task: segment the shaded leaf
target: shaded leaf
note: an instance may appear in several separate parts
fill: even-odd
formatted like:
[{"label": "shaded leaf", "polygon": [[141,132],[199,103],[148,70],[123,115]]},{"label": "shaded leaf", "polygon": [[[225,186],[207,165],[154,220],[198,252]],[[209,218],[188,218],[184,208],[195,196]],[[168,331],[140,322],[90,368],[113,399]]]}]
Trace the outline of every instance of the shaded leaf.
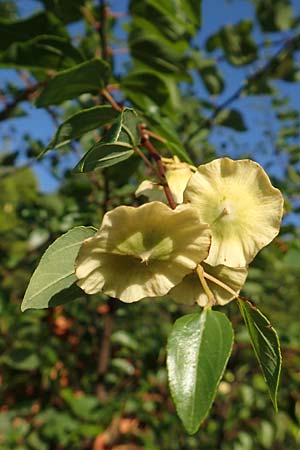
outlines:
[{"label": "shaded leaf", "polygon": [[96,106],[82,110],[70,117],[60,125],[48,146],[43,153],[52,148],[59,148],[69,143],[70,141],[78,138],[87,132],[102,126],[103,125],[110,122],[117,117],[119,113],[109,105],[102,105],[100,106]]},{"label": "shaded leaf", "polygon": [[180,160],[188,163],[193,165],[193,163],[186,151],[184,149],[181,141],[178,136],[172,120],[166,117],[162,118],[151,114],[147,114],[147,118],[150,124],[152,131],[166,139],[164,146],[166,146],[171,154],[178,156]]},{"label": "shaded leaf", "polygon": [[300,270],[300,249],[298,248],[291,248],[284,256],[282,260],[282,261],[286,266],[289,270]]},{"label": "shaded leaf", "polygon": [[133,17],[139,17],[146,18],[149,22],[154,23],[157,28],[161,31],[166,38],[175,41],[181,39],[188,39],[195,35],[197,29],[200,25],[201,19],[201,1],[195,0],[179,0],[175,2],[171,0],[167,0],[163,2],[159,0],[149,0],[142,2],[130,1],[130,12]]},{"label": "shaded leaf", "polygon": [[256,356],[260,366],[270,394],[275,409],[277,412],[277,395],[281,370],[281,366],[282,362],[279,339],[277,333],[266,316],[257,308],[249,302],[239,298],[238,303],[241,313],[247,327],[251,342]]},{"label": "shaded leaf", "polygon": [[68,388],[64,388],[66,389],[62,389],[60,394],[62,398],[70,408],[74,415],[86,419],[88,416],[91,421],[91,418],[97,414],[97,409],[99,409],[99,400],[95,396],[89,395],[84,395],[76,396],[72,390]]},{"label": "shaded leaf", "polygon": [[8,353],[9,354],[4,355],[4,362],[9,366],[19,370],[33,370],[38,367],[40,362],[39,358],[34,349],[28,346],[18,346]]},{"label": "shaded leaf", "polygon": [[257,77],[259,78],[253,78],[249,80],[247,84],[244,88],[244,93],[248,95],[263,95],[275,93],[276,89],[271,85],[270,84],[268,80],[261,77]]},{"label": "shaded leaf", "polygon": [[222,76],[219,70],[213,65],[211,65],[199,70],[199,73],[202,79],[202,80],[210,94],[214,95],[218,95],[219,94],[223,91],[224,87],[224,81]]},{"label": "shaded leaf", "polygon": [[71,99],[85,93],[97,94],[102,90],[107,83],[110,71],[107,63],[98,58],[90,60],[66,70],[60,72],[49,81],[37,100],[35,104],[39,107],[47,106],[53,104],[59,104],[66,100]]},{"label": "shaded leaf", "polygon": [[66,24],[82,19],[82,13],[81,8],[84,4],[86,0],[41,0],[44,5],[46,10],[54,13],[58,17],[59,17],[61,21]]},{"label": "shaded leaf", "polygon": [[59,70],[68,68],[80,63],[83,61],[83,57],[78,49],[75,48],[67,39],[59,37],[42,35],[25,42],[17,42],[13,44],[4,52],[0,53],[0,66],[17,68],[42,69],[46,70],[51,69]]},{"label": "shaded leaf", "polygon": [[143,69],[128,74],[122,81],[121,86],[126,96],[134,105],[142,110],[145,114],[149,113],[152,115],[159,112],[159,108],[168,115],[177,114],[180,103],[180,99],[178,90],[178,86],[176,81],[164,76],[157,71]]},{"label": "shaded leaf", "polygon": [[59,305],[62,305],[69,302],[81,297],[85,295],[81,288],[78,287],[76,283],[73,283],[72,285],[64,289],[63,289],[51,297],[51,298],[48,303],[47,307],[55,307]]},{"label": "shaded leaf", "polygon": [[[74,270],[75,259],[82,243],[85,239],[94,235],[95,229],[91,227],[76,227],[64,234],[48,247],[41,259],[38,266],[32,276],[26,291],[21,307],[22,311],[32,308],[38,309],[56,305],[64,302],[65,298],[69,301],[73,299],[73,294],[77,299],[79,292],[77,287],[72,286],[76,281]],[[59,293],[64,290],[65,296]]]},{"label": "shaded leaf", "polygon": [[291,4],[289,0],[258,0],[256,8],[256,13],[260,24],[263,31],[268,32],[273,32],[285,30],[291,27],[293,19],[293,10]]},{"label": "shaded leaf", "polygon": [[215,61],[211,59],[203,57],[199,51],[194,51],[192,54],[192,59],[196,69],[197,69],[200,76],[206,88],[210,94],[214,95],[218,95],[223,91],[224,87],[224,81],[223,77],[221,73],[217,67]]},{"label": "shaded leaf", "polygon": [[0,50],[5,50],[12,44],[16,42],[23,42],[38,36],[47,34],[67,38],[70,38],[67,31],[58,18],[51,13],[47,12],[40,12],[25,19],[12,22],[4,19],[0,19]]},{"label": "shaded leaf", "polygon": [[194,434],[207,415],[216,395],[216,391],[225,369],[231,352],[233,341],[233,332],[231,324],[224,314],[210,310],[203,310],[202,314],[192,314],[181,317],[175,323],[168,339],[167,356],[168,375],[171,392],[176,406],[177,412],[183,423],[186,430],[189,434]]},{"label": "shaded leaf", "polygon": [[277,58],[273,58],[269,71],[271,78],[280,79],[289,82],[294,82],[300,80],[300,71],[298,67],[295,62],[293,55],[289,50],[284,51],[286,52],[281,52]]},{"label": "shaded leaf", "polygon": [[155,23],[148,20],[144,17],[136,17],[131,27],[128,40],[129,45],[133,58],[141,62],[146,66],[159,72],[163,72],[179,74],[185,70],[185,52],[188,48],[188,41],[181,39],[171,40],[166,38],[160,28],[155,25]]},{"label": "shaded leaf", "polygon": [[248,64],[254,61],[257,57],[257,49],[255,41],[252,38],[250,34],[253,26],[251,21],[244,20],[234,25],[225,25],[220,31],[209,38],[206,43],[206,47],[208,51],[212,51],[219,47],[223,49],[226,58],[232,65],[240,66]]},{"label": "shaded leaf", "polygon": [[234,109],[225,109],[220,112],[217,117],[215,121],[218,125],[220,125],[234,129],[236,131],[241,131],[239,132],[246,131],[247,129],[242,114],[238,111]]}]

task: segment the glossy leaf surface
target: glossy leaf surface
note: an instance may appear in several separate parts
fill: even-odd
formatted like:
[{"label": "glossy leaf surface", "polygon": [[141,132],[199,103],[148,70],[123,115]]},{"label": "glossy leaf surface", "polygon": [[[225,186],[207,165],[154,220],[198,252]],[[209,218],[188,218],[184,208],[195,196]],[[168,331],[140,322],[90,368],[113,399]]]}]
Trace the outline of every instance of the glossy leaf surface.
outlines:
[{"label": "glossy leaf surface", "polygon": [[102,140],[96,143],[84,156],[75,168],[75,171],[84,172],[92,171],[96,168],[102,168],[109,167],[125,160],[134,154],[134,147],[138,145],[140,141],[140,135],[138,125],[141,119],[133,109],[125,108],[119,115],[116,121],[104,136]]},{"label": "glossy leaf surface", "polygon": [[167,361],[169,382],[172,395],[178,414],[181,419],[186,430],[190,434],[196,433],[200,425],[207,415],[216,395],[216,391],[225,369],[231,352],[233,340],[233,332],[231,324],[224,314],[210,310],[203,310],[202,314],[192,314],[181,317],[175,323],[168,340],[168,352]]}]

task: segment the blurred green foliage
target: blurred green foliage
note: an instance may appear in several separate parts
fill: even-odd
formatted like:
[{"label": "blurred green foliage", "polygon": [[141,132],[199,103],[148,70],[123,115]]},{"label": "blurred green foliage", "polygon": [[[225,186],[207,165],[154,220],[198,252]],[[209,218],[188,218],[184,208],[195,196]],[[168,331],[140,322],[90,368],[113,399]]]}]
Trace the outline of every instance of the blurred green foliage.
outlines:
[{"label": "blurred green foliage", "polygon": [[[199,46],[195,44],[200,27],[205,28],[205,18],[200,15],[201,2],[196,0],[144,0],[130,0],[126,44],[130,49],[124,72],[115,74],[114,61],[119,57],[108,52],[105,58],[112,68],[109,84],[121,86],[116,95],[119,101],[140,111],[150,130],[166,138],[168,143],[157,143],[157,149],[165,155],[176,154],[193,160],[195,164],[210,160],[220,153],[210,139],[213,129],[225,127],[241,134],[247,127],[243,112],[232,105],[242,96],[268,95],[274,115],[274,129],[266,129],[265,141],[272,140],[272,162],[282,169],[283,176],[275,174],[273,181],[285,195],[288,217],[278,238],[257,257],[251,268],[243,293],[265,312],[278,332],[282,344],[283,370],[279,394],[279,413],[274,412],[236,304],[232,302],[225,309],[234,325],[236,340],[231,358],[210,416],[196,435],[188,437],[176,415],[167,386],[165,363],[165,345],[172,323],[184,312],[195,312],[196,308],[184,308],[165,301],[145,301],[130,305],[115,301],[112,307],[103,296],[83,297],[66,305],[43,311],[20,312],[20,304],[30,277],[43,251],[54,239],[76,225],[98,226],[104,211],[120,204],[137,204],[134,194],[135,187],[145,176],[145,168],[139,159],[133,157],[117,165],[95,173],[79,174],[66,170],[62,160],[72,155],[79,160],[107,131],[104,123],[36,162],[34,166],[45,167],[61,184],[55,193],[40,193],[32,161],[47,145],[28,136],[23,139],[25,152],[2,153],[0,175],[0,272],[2,281],[0,291],[0,450],[19,450],[111,449],[120,450],[253,450],[298,450],[300,443],[300,396],[299,365],[300,311],[299,176],[300,158],[299,113],[282,93],[274,79],[292,83],[299,81],[299,12],[294,11],[289,0],[253,0],[254,19],[245,18],[238,23],[226,24]],[[6,38],[0,62],[5,60],[5,67],[15,67],[16,48],[22,42],[25,69],[31,62],[36,38],[43,34],[60,36],[58,48],[51,40],[52,49],[59,57],[63,42],[69,68],[79,63],[78,55],[89,61],[110,46],[120,42],[115,30],[118,18],[108,15],[105,22],[106,44],[97,24],[102,20],[101,2],[65,0],[61,2],[43,0],[44,12],[19,24],[17,1],[0,1],[1,14],[0,35]],[[58,108],[47,110],[58,124],[84,109],[107,102],[105,97],[91,95],[86,87]],[[245,67],[251,74],[245,83],[224,101],[218,99],[230,82],[223,68],[224,61],[234,68]],[[9,120],[16,111],[11,99],[31,101],[30,95],[21,97],[19,87],[9,83],[0,94],[9,100],[0,112],[0,120]],[[49,65],[59,73],[66,68],[58,59],[25,73],[30,83],[47,81]],[[84,32],[74,40],[66,25],[81,19]],[[110,359],[105,360],[106,335],[111,327]],[[263,42],[253,32],[253,27],[259,27]],[[270,53],[272,38],[280,48]],[[107,82],[106,63],[104,72],[100,76]]]}]

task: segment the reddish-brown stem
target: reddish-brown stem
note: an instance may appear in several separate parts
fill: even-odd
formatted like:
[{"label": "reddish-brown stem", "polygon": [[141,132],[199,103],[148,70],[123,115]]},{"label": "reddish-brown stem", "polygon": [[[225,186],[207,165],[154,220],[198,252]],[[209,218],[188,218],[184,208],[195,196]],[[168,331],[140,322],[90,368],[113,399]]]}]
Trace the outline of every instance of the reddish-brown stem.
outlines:
[{"label": "reddish-brown stem", "polygon": [[106,90],[109,92],[113,92],[112,91],[118,90],[120,89],[120,85],[117,83],[111,83],[113,84],[109,84],[106,86]]},{"label": "reddish-brown stem", "polygon": [[81,5],[80,10],[85,19],[97,30],[99,30],[101,26],[101,23],[95,19],[93,15],[89,9],[86,7],[82,6]]},{"label": "reddish-brown stem", "polygon": [[145,164],[151,171],[152,172],[154,172],[156,176],[159,176],[159,174],[155,167],[151,162],[143,153],[140,149],[139,147],[134,147],[134,149],[138,156],[143,160]]},{"label": "reddish-brown stem", "polygon": [[140,128],[142,140],[142,145],[147,149],[154,159],[156,163],[158,169],[158,173],[161,185],[162,185],[167,199],[170,207],[175,210],[176,206],[176,203],[171,192],[170,188],[166,179],[164,166],[162,161],[161,156],[150,141],[148,133],[142,126]]},{"label": "reddish-brown stem", "polygon": [[109,102],[114,109],[120,112],[124,109],[113,99],[113,98],[107,90],[108,89],[103,89],[101,92],[102,96]]},{"label": "reddish-brown stem", "polygon": [[148,136],[153,138],[161,142],[162,143],[166,143],[167,141],[166,139],[159,135],[148,130],[147,131]]}]

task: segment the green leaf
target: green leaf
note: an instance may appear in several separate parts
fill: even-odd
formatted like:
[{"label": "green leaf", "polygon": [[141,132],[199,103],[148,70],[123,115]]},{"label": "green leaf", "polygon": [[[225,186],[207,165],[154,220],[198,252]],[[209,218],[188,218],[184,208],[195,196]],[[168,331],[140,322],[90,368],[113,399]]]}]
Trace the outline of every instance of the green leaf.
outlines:
[{"label": "green leaf", "polygon": [[193,162],[187,153],[184,149],[181,141],[178,135],[174,126],[174,122],[169,118],[153,115],[154,114],[147,114],[147,118],[149,122],[151,127],[151,131],[161,136],[166,139],[166,143],[164,144],[168,149],[172,155],[178,156],[180,160],[188,163],[193,165]]},{"label": "green leaf", "polygon": [[190,21],[195,24],[195,25],[198,29],[201,25],[202,13],[201,9],[202,5],[202,0],[182,0],[181,3],[181,7],[182,9],[185,13],[187,17],[187,20]]},{"label": "green leaf", "polygon": [[232,65],[240,66],[248,64],[254,61],[257,57],[257,47],[255,42],[252,38],[250,33],[251,33],[253,26],[251,21],[244,20],[234,25],[225,25],[220,31],[209,38],[206,43],[206,47],[208,51],[212,51],[219,47],[223,49],[226,58]]},{"label": "green leaf", "polygon": [[9,46],[8,49],[0,54],[0,67],[7,67],[35,69],[39,69],[48,70],[52,69],[59,70],[68,68],[80,63],[83,61],[83,57],[79,50],[72,45],[67,39],[56,36],[47,36],[43,35],[24,42],[17,42]]},{"label": "green leaf", "polygon": [[102,126],[105,124],[110,122],[116,118],[119,114],[115,109],[108,105],[102,105],[85,109],[73,115],[60,125],[48,146],[47,147],[42,154],[44,154],[47,150],[52,149],[59,148],[69,143],[70,141],[78,138],[87,132]]},{"label": "green leaf", "polygon": [[213,95],[217,95],[221,93],[224,89],[224,80],[221,73],[216,65],[215,61],[213,59],[204,57],[199,51],[195,50],[191,54],[192,61],[200,76],[205,86],[209,93]]},{"label": "green leaf", "polygon": [[97,396],[89,395],[76,396],[74,392],[70,388],[66,388],[61,390],[60,394],[61,398],[65,401],[70,408],[73,414],[78,417],[85,419],[88,417],[91,422],[95,413],[99,407],[99,400],[95,397]]},{"label": "green leaf", "polygon": [[[166,38],[161,27],[156,26],[156,21],[151,21],[146,19],[145,16],[135,17],[130,30],[128,41],[131,53],[133,58],[141,62],[145,65],[160,72],[175,73],[179,74],[184,71],[185,65],[184,56],[185,52],[188,48],[188,41],[184,39],[174,39]],[[172,18],[174,21],[174,14]]]},{"label": "green leaf", "polygon": [[147,18],[148,21],[155,25],[164,36],[171,41],[177,41],[180,39],[188,39],[196,34],[197,29],[200,25],[201,15],[201,1],[197,0],[178,0],[175,2],[171,0],[166,0],[163,2],[160,0],[149,0],[142,2],[130,1],[130,13],[134,18],[138,17]]},{"label": "green leaf", "polygon": [[260,366],[270,394],[275,409],[277,412],[277,395],[281,370],[281,366],[282,362],[279,339],[277,333],[266,316],[257,308],[249,302],[239,298],[238,303],[241,313],[247,327],[251,342],[256,356]]},{"label": "green leaf", "polygon": [[291,4],[289,0],[260,0],[257,2],[256,13],[261,27],[264,32],[273,32],[285,30],[291,27],[293,20],[293,10]]},{"label": "green leaf", "polygon": [[125,108],[121,113],[120,119],[121,123],[121,131],[119,136],[117,140],[130,143],[134,146],[140,145],[140,136],[139,125],[141,122],[141,117],[139,117],[137,113],[134,109],[130,108]]},{"label": "green leaf", "polygon": [[20,346],[19,345],[11,351],[6,355],[4,355],[4,362],[9,366],[19,370],[33,370],[38,368],[40,364],[39,356],[36,354],[35,349],[25,344],[24,346]]},{"label": "green leaf", "polygon": [[167,362],[169,382],[172,395],[179,416],[186,430],[190,434],[196,433],[200,425],[207,415],[216,395],[217,388],[225,370],[231,352],[233,341],[233,332],[231,324],[224,314],[210,310],[203,310],[202,314],[192,314],[181,317],[175,323],[168,339],[167,356]]},{"label": "green leaf", "polygon": [[95,229],[91,227],[76,227],[60,237],[52,244],[48,248],[42,257],[38,266],[32,276],[26,291],[21,307],[22,311],[32,308],[38,309],[56,305],[73,299],[78,297],[82,290],[78,291],[77,286],[72,286],[76,281],[74,270],[75,259],[82,243],[85,239],[94,235]]},{"label": "green leaf", "polygon": [[40,12],[34,15],[33,15],[28,18],[12,22],[4,19],[0,19],[0,51],[5,50],[12,44],[16,42],[23,42],[38,36],[47,34],[50,35],[63,37],[68,39],[69,37],[67,30],[60,21],[60,20],[51,13],[47,12]]},{"label": "green leaf", "polygon": [[240,132],[248,130],[247,129],[243,117],[240,112],[234,109],[227,109],[220,111],[220,112],[215,120],[216,124],[231,128],[235,130]]},{"label": "green leaf", "polygon": [[217,95],[221,93],[224,89],[224,81],[222,76],[220,72],[214,64],[211,65],[208,65],[199,70],[199,73],[205,86],[209,93],[213,95]]},{"label": "green leaf", "polygon": [[176,115],[180,106],[180,95],[178,89],[178,82],[158,72],[150,69],[141,69],[128,74],[122,81],[121,86],[126,96],[134,105],[142,110],[145,114],[150,113],[152,114],[161,111],[168,115]]},{"label": "green leaf", "polygon": [[289,82],[295,82],[300,80],[300,72],[298,66],[295,62],[295,60],[293,55],[288,49],[279,55],[275,58],[273,58],[268,71],[271,78],[280,79]]},{"label": "green leaf", "polygon": [[66,100],[76,97],[84,93],[99,94],[100,92],[106,85],[109,77],[109,65],[104,61],[98,58],[92,59],[69,69],[60,72],[49,81],[37,100],[36,105],[39,107],[44,107],[53,104],[59,104]]},{"label": "green leaf", "polygon": [[282,259],[282,261],[286,267],[290,270],[300,271],[300,249],[298,248],[291,248],[284,256]]},{"label": "green leaf", "polygon": [[82,13],[81,9],[85,2],[85,0],[41,0],[44,5],[46,10],[54,13],[58,17],[62,20],[62,22],[66,24],[82,19]]},{"label": "green leaf", "polygon": [[111,143],[106,143],[102,144],[101,142],[94,145],[87,153],[74,169],[74,171],[81,172],[88,172],[93,170],[97,168],[104,168],[112,166],[129,158],[134,154],[134,150],[132,149],[132,145],[123,142]]},{"label": "green leaf", "polygon": [[77,165],[74,170],[81,172],[86,172],[91,171],[97,168],[104,168],[109,167],[125,160],[134,154],[133,148],[140,144],[140,135],[138,127],[141,119],[133,109],[129,108],[125,108],[119,115],[119,117],[105,135],[101,141],[97,143],[88,151]]}]

